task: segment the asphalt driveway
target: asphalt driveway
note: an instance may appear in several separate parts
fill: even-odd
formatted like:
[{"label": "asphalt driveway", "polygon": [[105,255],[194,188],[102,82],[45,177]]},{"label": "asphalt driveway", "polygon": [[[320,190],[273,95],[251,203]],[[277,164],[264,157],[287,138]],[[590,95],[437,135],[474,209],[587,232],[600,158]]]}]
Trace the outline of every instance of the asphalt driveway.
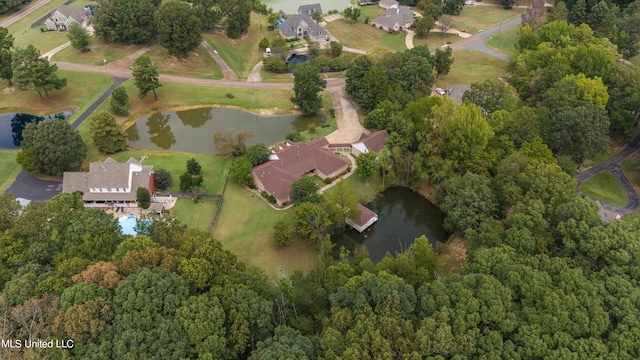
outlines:
[{"label": "asphalt driveway", "polygon": [[48,200],[62,191],[62,183],[57,181],[42,180],[35,177],[23,169],[18,175],[13,184],[8,188],[6,192],[11,193],[16,197],[18,197],[34,201],[43,201]]}]

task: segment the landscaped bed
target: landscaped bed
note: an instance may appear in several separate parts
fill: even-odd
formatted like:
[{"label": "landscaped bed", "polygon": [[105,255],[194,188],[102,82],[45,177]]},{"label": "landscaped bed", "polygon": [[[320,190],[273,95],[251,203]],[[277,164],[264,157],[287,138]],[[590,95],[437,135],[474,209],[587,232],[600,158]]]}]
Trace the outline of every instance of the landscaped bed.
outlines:
[{"label": "landscaped bed", "polygon": [[587,195],[591,197],[602,201],[608,204],[616,206],[622,206],[628,203],[628,197],[626,192],[617,178],[610,171],[606,171],[597,174],[586,181],[580,186],[580,190]]}]

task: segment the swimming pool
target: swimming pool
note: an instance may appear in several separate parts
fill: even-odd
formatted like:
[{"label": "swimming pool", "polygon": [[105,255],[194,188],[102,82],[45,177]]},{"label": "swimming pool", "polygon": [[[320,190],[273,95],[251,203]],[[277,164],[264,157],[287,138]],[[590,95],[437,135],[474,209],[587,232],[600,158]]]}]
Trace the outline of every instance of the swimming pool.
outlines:
[{"label": "swimming pool", "polygon": [[[136,217],[132,213],[127,216],[121,217],[118,222],[121,229],[122,235],[132,235],[134,236],[138,234],[135,228],[137,221]],[[147,220],[143,222],[149,226],[153,221]]]}]

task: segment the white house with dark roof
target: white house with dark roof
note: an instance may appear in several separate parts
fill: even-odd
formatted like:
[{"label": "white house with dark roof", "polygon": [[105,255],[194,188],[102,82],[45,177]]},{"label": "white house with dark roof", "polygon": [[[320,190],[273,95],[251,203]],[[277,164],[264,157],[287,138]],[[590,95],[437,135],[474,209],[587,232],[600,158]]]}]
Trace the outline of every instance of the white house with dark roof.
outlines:
[{"label": "white house with dark roof", "polygon": [[391,32],[398,32],[412,26],[415,20],[413,11],[408,6],[400,6],[400,7],[388,9],[385,13],[377,17],[371,21],[371,24],[376,27]]},{"label": "white house with dark roof", "polygon": [[62,31],[66,31],[74,23],[79,23],[83,28],[88,27],[92,20],[91,12],[83,8],[74,7],[69,5],[61,5],[52,12],[45,21],[44,24],[47,29],[51,31],[55,30]]},{"label": "white house with dark roof", "polygon": [[63,193],[82,192],[85,207],[137,207],[136,196],[137,189],[141,187],[154,192],[153,166],[145,166],[131,157],[126,163],[120,163],[109,157],[103,162],[92,162],[88,172],[64,172],[63,177]]},{"label": "white house with dark roof", "polygon": [[286,39],[298,38],[302,38],[307,35],[311,40],[317,42],[328,41],[329,39],[327,31],[319,25],[307,14],[291,15],[284,23],[278,26],[279,31],[282,37]]},{"label": "white house with dark roof", "polygon": [[318,12],[319,14],[323,14],[323,11],[321,5],[322,4],[317,3],[313,4],[303,5],[298,8],[298,14],[305,14],[309,16],[312,16],[313,12]]}]

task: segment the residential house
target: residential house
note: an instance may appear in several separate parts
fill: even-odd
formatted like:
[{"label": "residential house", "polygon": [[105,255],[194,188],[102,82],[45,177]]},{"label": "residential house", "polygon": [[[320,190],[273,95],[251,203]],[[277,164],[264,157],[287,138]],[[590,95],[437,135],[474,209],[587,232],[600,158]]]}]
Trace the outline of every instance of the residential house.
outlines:
[{"label": "residential house", "polygon": [[91,22],[92,18],[91,13],[85,9],[71,6],[69,5],[61,5],[52,12],[45,21],[44,24],[48,30],[53,31],[51,30],[66,31],[74,23],[80,24],[83,28],[88,26]]},{"label": "residential house", "polygon": [[396,9],[400,6],[399,5],[398,1],[394,0],[381,0],[378,2],[378,6],[384,9]]},{"label": "residential house", "polygon": [[305,14],[311,17],[314,12],[318,12],[319,14],[323,14],[321,4],[317,3],[315,4],[303,5],[298,8],[298,14]]},{"label": "residential house", "polygon": [[377,153],[383,149],[385,141],[389,136],[388,132],[385,129],[368,134],[361,134],[360,138],[355,143],[335,143],[329,144],[329,149],[332,151],[353,153],[356,156],[362,153],[370,152],[375,152]]},{"label": "residential house", "polygon": [[356,219],[352,219],[347,216],[345,219],[345,222],[356,230],[361,233],[378,220],[378,215],[374,212],[368,208],[363,205],[359,204],[358,203],[357,208],[360,213]]},{"label": "residential house", "polygon": [[266,192],[274,197],[279,206],[290,201],[291,185],[301,176],[312,173],[323,179],[336,177],[345,171],[348,166],[348,162],[328,149],[328,141],[324,138],[319,138],[306,143],[300,142],[287,142],[283,145],[273,148],[268,161],[252,169],[253,180],[258,189]]},{"label": "residential house", "polygon": [[82,192],[85,207],[114,207],[118,208],[137,207],[136,194],[138,188],[145,188],[152,192],[154,191],[153,166],[144,166],[138,161],[132,158],[124,163],[120,163],[109,157],[103,162],[91,162],[88,172],[64,172],[63,177],[63,193]]},{"label": "residential house", "polygon": [[278,26],[279,31],[282,37],[286,39],[298,38],[302,38],[307,35],[311,40],[317,42],[328,41],[329,39],[327,31],[319,25],[307,14],[291,15],[284,23]]},{"label": "residential house", "polygon": [[404,29],[411,27],[415,21],[413,12],[408,6],[401,6],[397,8],[390,8],[383,14],[370,21],[372,25],[389,32],[398,32]]}]

